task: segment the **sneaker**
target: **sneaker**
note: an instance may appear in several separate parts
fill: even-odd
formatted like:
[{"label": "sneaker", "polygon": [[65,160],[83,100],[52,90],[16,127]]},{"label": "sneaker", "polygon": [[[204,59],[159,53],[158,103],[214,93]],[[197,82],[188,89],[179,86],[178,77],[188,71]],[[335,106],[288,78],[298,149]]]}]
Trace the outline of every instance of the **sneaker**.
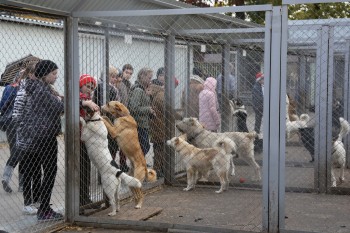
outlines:
[{"label": "sneaker", "polygon": [[23,213],[29,215],[33,215],[37,214],[38,210],[34,205],[27,205],[29,206],[24,206],[23,209]]},{"label": "sneaker", "polygon": [[37,214],[37,217],[38,221],[54,221],[61,220],[63,219],[63,215],[54,211],[51,209],[47,210],[49,211],[44,211],[42,212]]},{"label": "sneaker", "polygon": [[4,188],[5,192],[10,193],[12,193],[12,190],[8,182],[4,180],[2,180],[3,190]]},{"label": "sneaker", "polygon": [[40,202],[36,202],[31,205],[38,209],[40,208]]}]

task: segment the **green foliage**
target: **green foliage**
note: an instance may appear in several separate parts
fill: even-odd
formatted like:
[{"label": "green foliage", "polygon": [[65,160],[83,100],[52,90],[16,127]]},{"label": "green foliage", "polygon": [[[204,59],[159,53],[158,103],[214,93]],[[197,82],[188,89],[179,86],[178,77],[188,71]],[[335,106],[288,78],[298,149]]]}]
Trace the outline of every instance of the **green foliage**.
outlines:
[{"label": "green foliage", "polygon": [[[314,19],[344,18],[350,18],[350,2],[345,2],[343,3],[331,3],[309,4],[297,4],[289,5],[288,10],[289,15],[289,19],[293,20]],[[209,5],[209,2],[214,3],[214,7],[228,6],[237,5],[235,6],[253,5],[272,4],[276,6],[282,5],[282,0],[229,0],[225,1],[213,0],[178,0],[180,1],[189,3],[193,5],[199,6],[203,6],[205,4]],[[264,24],[265,18],[265,12],[243,12],[241,13],[236,13],[235,17],[244,20],[246,20],[260,24]],[[232,16],[232,13],[228,13],[226,14]]]},{"label": "green foliage", "polygon": [[308,19],[318,19],[341,18],[348,18],[350,15],[350,4],[348,3],[338,3],[326,4],[322,3],[324,4],[300,4],[290,5],[288,9],[289,13],[289,19],[297,20]]}]

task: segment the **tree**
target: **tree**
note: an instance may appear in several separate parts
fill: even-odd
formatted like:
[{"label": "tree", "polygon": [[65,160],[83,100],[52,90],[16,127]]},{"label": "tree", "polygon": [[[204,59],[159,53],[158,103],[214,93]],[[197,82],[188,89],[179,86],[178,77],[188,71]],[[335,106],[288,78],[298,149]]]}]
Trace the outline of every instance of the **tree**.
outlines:
[{"label": "tree", "polygon": [[[345,2],[343,3],[332,3],[310,4],[297,4],[289,5],[288,10],[289,15],[289,19],[293,20],[312,19],[318,19],[341,18],[350,18],[350,3]],[[266,4],[281,5],[283,0],[228,0],[224,1],[216,0],[212,1],[208,0],[179,0],[193,5],[200,6],[212,6],[216,7],[225,6],[233,6],[256,5]],[[248,20],[259,24],[263,24],[265,20],[265,12],[238,12],[233,16],[231,12],[226,14],[244,20]]]},{"label": "tree", "polygon": [[326,3],[318,4],[300,4],[290,5],[288,9],[289,13],[289,19],[295,20],[310,19],[318,19],[341,18],[349,18],[350,14],[350,3],[346,2],[348,3],[340,3],[324,4]]}]

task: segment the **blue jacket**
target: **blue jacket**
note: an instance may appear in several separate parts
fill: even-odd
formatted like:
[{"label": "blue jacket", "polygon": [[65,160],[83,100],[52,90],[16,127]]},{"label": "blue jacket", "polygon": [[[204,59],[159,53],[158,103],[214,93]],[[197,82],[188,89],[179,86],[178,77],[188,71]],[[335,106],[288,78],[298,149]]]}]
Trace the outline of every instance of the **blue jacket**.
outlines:
[{"label": "blue jacket", "polygon": [[64,103],[55,95],[53,93],[50,85],[38,80],[32,80],[28,79],[24,88],[27,94],[27,102],[22,117],[19,122],[19,126],[17,129],[17,137],[16,146],[23,150],[41,149],[36,146],[46,140],[56,137],[61,131],[61,121],[60,117],[64,111]]},{"label": "blue jacket", "polygon": [[9,111],[12,112],[14,104],[14,103],[19,85],[15,84],[10,84],[5,87],[0,103],[0,113],[4,114],[5,113]]}]

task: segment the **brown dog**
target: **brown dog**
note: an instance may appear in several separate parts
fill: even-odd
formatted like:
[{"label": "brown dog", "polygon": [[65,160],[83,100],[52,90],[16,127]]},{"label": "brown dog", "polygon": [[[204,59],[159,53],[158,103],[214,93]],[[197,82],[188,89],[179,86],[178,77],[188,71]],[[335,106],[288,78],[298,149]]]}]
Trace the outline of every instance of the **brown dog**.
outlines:
[{"label": "brown dog", "polygon": [[[112,138],[116,140],[120,148],[129,159],[133,167],[130,174],[136,178],[141,182],[145,180],[152,182],[156,181],[157,177],[156,172],[152,169],[147,169],[145,157],[143,153],[138,139],[137,124],[133,117],[130,114],[129,110],[121,103],[117,101],[111,101],[102,107],[102,112],[107,113],[111,115],[116,118],[113,123],[106,117],[102,118],[106,126],[108,131]],[[144,195],[140,188],[131,188],[132,193],[133,192],[135,200],[135,208],[141,208],[144,200]]]}]

